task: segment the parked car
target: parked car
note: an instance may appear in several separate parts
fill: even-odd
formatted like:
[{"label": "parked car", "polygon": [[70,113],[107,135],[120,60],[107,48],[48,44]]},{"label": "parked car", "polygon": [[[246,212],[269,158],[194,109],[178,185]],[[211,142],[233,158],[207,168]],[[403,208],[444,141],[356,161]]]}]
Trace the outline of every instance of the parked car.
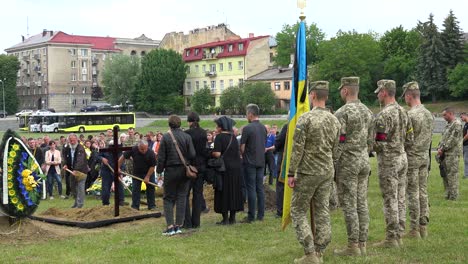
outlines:
[{"label": "parked car", "polygon": [[100,105],[98,108],[98,111],[114,111],[115,109],[109,104],[102,104],[104,105]]},{"label": "parked car", "polygon": [[46,109],[40,109],[35,112],[33,113],[40,115],[44,114],[48,114],[52,112]]},{"label": "parked car", "polygon": [[25,109],[21,110],[22,111],[16,113],[15,116],[18,117],[21,115],[29,114],[33,113],[33,110],[29,109]]},{"label": "parked car", "polygon": [[89,105],[85,107],[80,110],[80,112],[93,112],[98,111],[98,107],[94,105]]},{"label": "parked car", "polygon": [[0,110],[0,118],[6,118],[8,114],[6,111]]}]

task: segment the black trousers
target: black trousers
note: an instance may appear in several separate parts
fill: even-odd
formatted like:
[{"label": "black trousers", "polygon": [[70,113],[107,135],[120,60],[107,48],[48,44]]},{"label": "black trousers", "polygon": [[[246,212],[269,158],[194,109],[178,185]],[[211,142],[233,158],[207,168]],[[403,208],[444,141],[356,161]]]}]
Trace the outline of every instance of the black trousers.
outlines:
[{"label": "black trousers", "polygon": [[[185,218],[186,202],[187,196],[190,180],[185,176],[186,170],[184,166],[165,167],[164,181],[163,185],[164,189],[164,195],[163,199],[164,205],[164,213],[166,220],[167,226],[175,225],[182,226],[184,222]],[[176,207],[175,218],[175,222],[174,219],[174,207]]]},{"label": "black trousers", "polygon": [[283,207],[284,187],[284,183],[279,181],[280,177],[281,168],[283,157],[283,152],[278,152],[278,158],[276,166],[277,170],[276,171],[277,178],[276,176],[276,198],[277,214],[278,216],[282,216],[283,212]]},{"label": "black trousers", "polygon": [[268,182],[271,186],[273,183],[273,179],[276,178],[276,166],[275,161],[274,154],[272,150],[265,152],[265,176],[266,174],[266,169],[268,166],[269,174]]},{"label": "black trousers", "polygon": [[[184,225],[185,228],[198,228],[200,225],[200,217],[204,201],[203,192],[203,185],[204,181],[203,176],[203,172],[200,172],[195,180],[190,180],[189,188],[187,194],[186,205]],[[190,208],[190,193],[192,190],[192,208]],[[206,208],[206,203],[205,206]]]}]

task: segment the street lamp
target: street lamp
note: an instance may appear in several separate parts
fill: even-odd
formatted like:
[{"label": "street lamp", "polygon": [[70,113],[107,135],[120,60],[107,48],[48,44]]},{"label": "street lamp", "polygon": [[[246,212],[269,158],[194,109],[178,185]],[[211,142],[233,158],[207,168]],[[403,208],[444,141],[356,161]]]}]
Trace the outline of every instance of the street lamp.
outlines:
[{"label": "street lamp", "polygon": [[2,81],[2,93],[3,97],[2,95],[3,101],[3,115],[4,119],[6,117],[5,106],[5,97],[4,84],[5,86],[4,82],[6,81],[6,78],[2,79],[4,80],[0,80],[1,83]]}]

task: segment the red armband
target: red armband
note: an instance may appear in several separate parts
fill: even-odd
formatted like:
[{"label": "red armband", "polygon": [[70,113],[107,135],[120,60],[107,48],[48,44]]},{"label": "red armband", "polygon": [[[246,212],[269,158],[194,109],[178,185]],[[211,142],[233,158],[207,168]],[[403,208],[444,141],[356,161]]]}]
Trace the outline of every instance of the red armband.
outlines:
[{"label": "red armband", "polygon": [[346,134],[340,134],[339,138],[339,142],[341,143],[345,143],[346,141]]},{"label": "red armband", "polygon": [[386,141],[387,139],[387,134],[385,133],[381,133],[380,132],[376,133],[376,135],[375,140],[378,141]]}]

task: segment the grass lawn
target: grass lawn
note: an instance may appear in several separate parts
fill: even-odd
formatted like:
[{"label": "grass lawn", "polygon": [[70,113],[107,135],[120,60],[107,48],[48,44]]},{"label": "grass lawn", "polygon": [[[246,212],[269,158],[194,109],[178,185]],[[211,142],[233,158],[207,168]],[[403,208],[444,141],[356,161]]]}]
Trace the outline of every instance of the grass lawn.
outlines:
[{"label": "grass lawn", "polygon": [[[99,229],[85,230],[68,227],[64,229],[77,234],[58,239],[43,240],[39,235],[35,244],[18,241],[11,243],[0,242],[0,253],[3,263],[168,263],[292,263],[293,259],[302,255],[303,251],[296,239],[294,230],[290,226],[283,232],[280,228],[280,219],[276,219],[273,212],[267,212],[264,221],[251,224],[237,224],[233,226],[218,226],[214,223],[219,220],[220,216],[212,212],[202,215],[202,227],[197,231],[172,237],[165,237],[160,234],[166,226],[163,218],[138,221],[128,224],[117,224]],[[460,179],[460,199],[456,201],[447,201],[443,199],[443,187],[434,158],[429,179],[430,208],[431,212],[428,238],[423,241],[404,240],[404,247],[400,249],[375,249],[369,246],[367,257],[336,257],[332,255],[333,249],[343,246],[347,241],[343,215],[340,209],[331,213],[332,225],[332,241],[326,251],[324,259],[326,263],[468,263],[468,180]],[[382,210],[382,200],[376,173],[376,158],[371,158],[372,171],[368,193],[370,214],[369,244],[384,238],[384,222]],[[67,208],[73,204],[71,200],[54,199],[42,201],[38,209],[38,213],[46,210],[50,207]],[[101,203],[93,197],[87,197],[84,207],[93,207]],[[242,213],[237,218],[241,219],[246,214]],[[460,161],[460,171],[464,167]],[[53,226],[63,230],[63,226]]]}]

